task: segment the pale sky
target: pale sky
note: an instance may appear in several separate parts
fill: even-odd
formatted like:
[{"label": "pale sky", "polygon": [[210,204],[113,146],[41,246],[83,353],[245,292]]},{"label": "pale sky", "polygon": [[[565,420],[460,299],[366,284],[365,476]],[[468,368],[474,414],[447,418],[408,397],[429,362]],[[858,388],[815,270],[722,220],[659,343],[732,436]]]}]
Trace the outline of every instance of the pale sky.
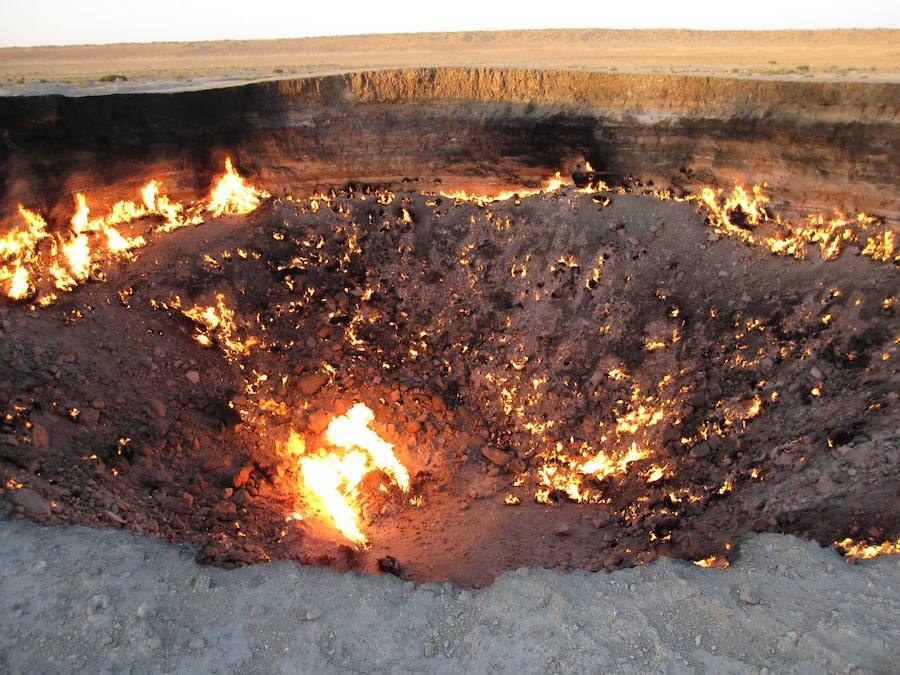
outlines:
[{"label": "pale sky", "polygon": [[379,33],[554,28],[681,28],[707,29],[900,28],[900,0],[826,0],[814,1],[766,0],[563,0],[558,2],[466,0],[439,2],[432,0],[402,0],[379,2],[372,0],[319,0],[312,2],[281,0],[19,0],[0,0],[0,46],[19,46],[231,39],[253,39]]}]

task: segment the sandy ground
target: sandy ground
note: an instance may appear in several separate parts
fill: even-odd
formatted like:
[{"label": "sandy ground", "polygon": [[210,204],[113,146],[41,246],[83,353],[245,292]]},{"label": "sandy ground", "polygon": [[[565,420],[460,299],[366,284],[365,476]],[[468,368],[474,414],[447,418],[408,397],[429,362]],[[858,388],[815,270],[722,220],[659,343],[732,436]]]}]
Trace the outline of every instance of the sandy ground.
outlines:
[{"label": "sandy ground", "polygon": [[[96,94],[129,91],[161,91],[222,86],[248,81],[381,68],[436,66],[496,66],[611,71],[663,74],[667,73],[786,79],[897,81],[900,77],[900,30],[871,30],[783,31],[779,32],[655,30],[641,31],[588,30],[559,30],[377,35],[283,40],[235,41],[0,49],[0,95],[48,93]],[[128,79],[104,82],[101,77],[122,75]]]},{"label": "sandy ground", "polygon": [[140,673],[163,672],[298,672],[495,672],[739,673],[798,672],[889,673],[897,662],[900,558],[881,558],[850,567],[833,551],[781,535],[753,535],[741,541],[738,562],[727,571],[706,570],[671,559],[611,574],[561,573],[523,568],[503,575],[491,587],[473,592],[446,584],[415,585],[392,577],[378,578],[278,562],[231,571],[196,566],[190,550],[131,535],[78,528],[50,528],[0,522],[0,670],[7,673],[44,672]]}]

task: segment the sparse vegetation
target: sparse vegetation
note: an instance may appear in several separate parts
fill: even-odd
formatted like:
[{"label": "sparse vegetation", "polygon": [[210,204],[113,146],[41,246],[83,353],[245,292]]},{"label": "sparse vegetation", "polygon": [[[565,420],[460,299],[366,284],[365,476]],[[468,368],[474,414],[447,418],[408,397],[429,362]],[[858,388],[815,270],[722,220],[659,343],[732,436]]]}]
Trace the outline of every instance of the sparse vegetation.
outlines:
[{"label": "sparse vegetation", "polygon": [[128,78],[124,75],[118,74],[104,74],[99,78],[99,82],[108,83],[120,81],[127,81]]}]

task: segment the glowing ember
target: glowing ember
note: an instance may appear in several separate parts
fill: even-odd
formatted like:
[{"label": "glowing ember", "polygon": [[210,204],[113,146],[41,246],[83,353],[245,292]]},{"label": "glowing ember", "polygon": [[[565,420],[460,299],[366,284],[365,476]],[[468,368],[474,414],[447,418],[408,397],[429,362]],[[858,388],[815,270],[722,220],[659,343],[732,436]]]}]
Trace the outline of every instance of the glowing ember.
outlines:
[{"label": "glowing ember", "polygon": [[374,412],[363,403],[357,403],[344,415],[333,417],[325,431],[325,440],[337,450],[330,451],[323,448],[307,456],[302,438],[293,432],[288,443],[289,452],[300,455],[299,463],[303,486],[320,500],[330,518],[341,533],[355,543],[364,544],[368,541],[359,526],[360,510],[357,501],[359,484],[370,471],[381,470],[405,492],[409,491],[409,473],[393,452],[393,445],[380,437],[369,425],[374,419]]}]

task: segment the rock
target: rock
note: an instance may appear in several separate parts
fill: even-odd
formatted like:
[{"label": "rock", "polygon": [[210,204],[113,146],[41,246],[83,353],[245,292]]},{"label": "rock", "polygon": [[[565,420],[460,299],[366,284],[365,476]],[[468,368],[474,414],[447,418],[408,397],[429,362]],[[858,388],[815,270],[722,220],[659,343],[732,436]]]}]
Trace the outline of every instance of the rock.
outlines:
[{"label": "rock", "polygon": [[89,408],[82,411],[79,419],[86,425],[93,426],[99,423],[100,417],[100,411],[95,408]]},{"label": "rock", "polygon": [[213,508],[213,517],[221,521],[231,521],[237,519],[237,511],[236,506],[231,502],[227,501],[223,501],[216,504]]},{"label": "rock", "polygon": [[497,466],[504,466],[513,458],[510,454],[501,450],[489,446],[482,449],[482,453],[484,457]]},{"label": "rock", "polygon": [[28,488],[23,488],[18,490],[13,491],[12,499],[13,503],[21,507],[29,517],[42,519],[50,517],[51,513],[51,505],[49,501],[36,492]]},{"label": "rock", "polygon": [[231,480],[231,484],[234,488],[238,488],[244,485],[248,480],[253,469],[253,464],[247,463],[240,468],[233,476]]},{"label": "rock", "polygon": [[510,461],[505,467],[508,472],[512,474],[520,474],[524,472],[526,468],[524,461],[520,458],[516,457]]},{"label": "rock", "polygon": [[113,512],[108,510],[104,510],[103,513],[107,518],[107,519],[116,524],[121,526],[126,524],[126,520]]},{"label": "rock", "polygon": [[430,658],[435,656],[435,645],[429,641],[424,644],[423,652],[425,657]]},{"label": "rock", "polygon": [[571,535],[572,531],[570,524],[563,522],[558,522],[554,524],[553,529],[554,534],[561,537],[565,537]]},{"label": "rock", "polygon": [[753,589],[747,584],[743,584],[738,588],[737,593],[738,597],[746,604],[755,605],[759,603],[759,598]]},{"label": "rock", "polygon": [[239,508],[248,505],[252,500],[250,494],[244,489],[239,489],[235,491],[232,497],[232,502],[236,504]]},{"label": "rock", "polygon": [[322,617],[322,613],[320,609],[314,608],[309,608],[305,614],[305,621],[315,621]]},{"label": "rock", "polygon": [[37,423],[33,423],[32,432],[32,444],[35,449],[49,449],[49,434],[43,426]]},{"label": "rock", "polygon": [[210,587],[210,578],[205,575],[200,575],[193,580],[192,585],[193,590],[196,592],[204,593],[208,591]]},{"label": "rock", "polygon": [[332,415],[325,411],[321,410],[316,410],[310,415],[307,427],[313,434],[320,434],[324,432],[330,422]]},{"label": "rock", "polygon": [[601,510],[596,513],[592,520],[592,525],[596,528],[601,528],[607,526],[611,521],[611,516],[609,512]]},{"label": "rock", "polygon": [[711,451],[710,447],[708,443],[704,441],[696,445],[691,448],[690,453],[691,457],[696,458],[703,458],[709,455]]},{"label": "rock", "polygon": [[378,559],[377,564],[379,570],[385,573],[391,574],[398,577],[402,577],[402,567],[399,561],[392,556],[388,555]]},{"label": "rock", "polygon": [[192,651],[197,651],[201,650],[205,648],[206,644],[204,639],[199,637],[193,637],[188,643],[188,648]]},{"label": "rock", "polygon": [[254,605],[249,612],[250,616],[255,618],[260,617],[265,615],[266,611],[264,607],[260,605]]},{"label": "rock", "polygon": [[189,494],[185,493],[178,496],[164,496],[159,499],[159,503],[161,508],[167,511],[183,515],[188,515],[192,512],[193,499]]},{"label": "rock", "polygon": [[302,395],[307,396],[311,396],[315,394],[327,383],[328,379],[324,374],[316,372],[303,375],[298,379],[297,385]]},{"label": "rock", "polygon": [[186,377],[191,383],[195,384],[199,384],[200,380],[200,375],[198,371],[193,370],[186,373]]},{"label": "rock", "polygon": [[436,412],[443,412],[446,408],[446,404],[444,400],[441,396],[437,394],[433,394],[431,397],[431,403],[432,409]]},{"label": "rock", "polygon": [[96,398],[91,403],[92,407],[98,410],[102,410],[106,405],[105,400],[101,398]]},{"label": "rock", "polygon": [[165,418],[167,412],[167,408],[162,402],[157,399],[151,399],[148,403],[148,410],[152,417],[159,419]]}]

